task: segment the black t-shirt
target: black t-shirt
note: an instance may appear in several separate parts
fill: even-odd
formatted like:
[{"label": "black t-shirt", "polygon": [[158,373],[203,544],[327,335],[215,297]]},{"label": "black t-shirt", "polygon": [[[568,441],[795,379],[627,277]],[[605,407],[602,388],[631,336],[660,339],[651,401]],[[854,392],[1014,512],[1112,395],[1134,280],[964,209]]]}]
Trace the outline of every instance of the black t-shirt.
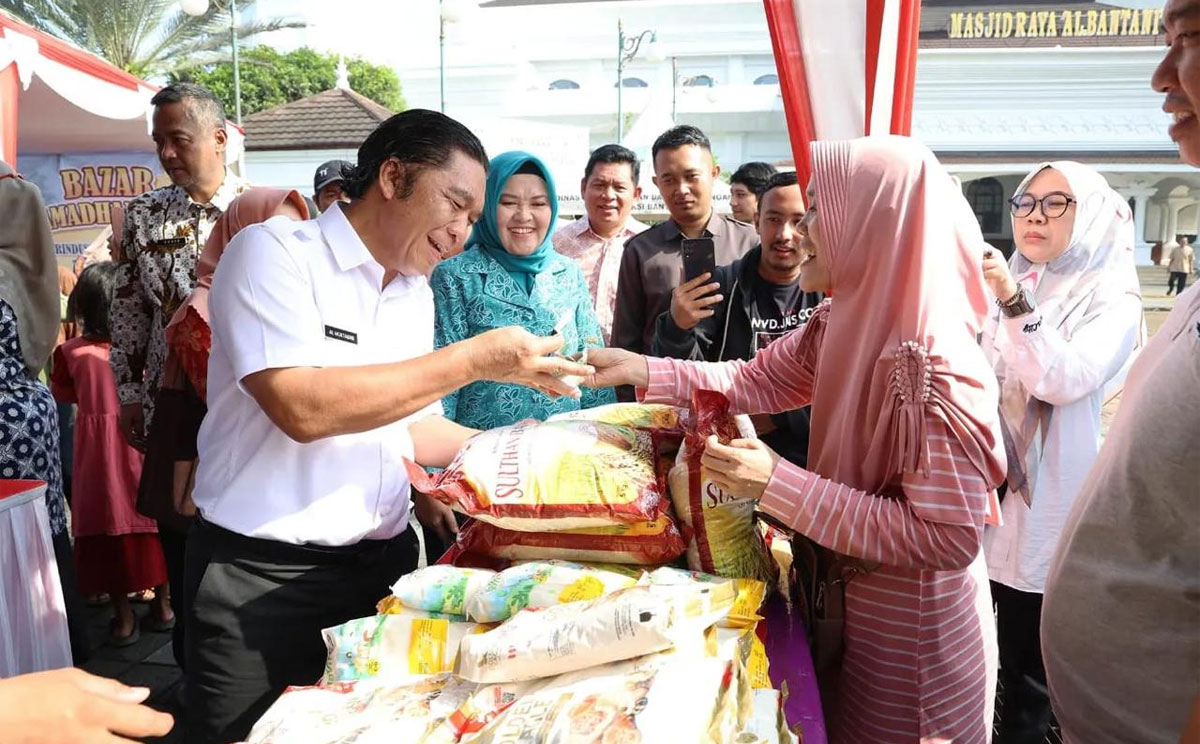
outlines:
[{"label": "black t-shirt", "polygon": [[797,283],[782,285],[769,282],[756,273],[751,278],[753,285],[747,289],[754,298],[751,308],[750,322],[753,339],[751,346],[752,353],[756,353],[772,342],[801,326],[806,322],[813,312],[813,307],[804,307],[804,294]]}]

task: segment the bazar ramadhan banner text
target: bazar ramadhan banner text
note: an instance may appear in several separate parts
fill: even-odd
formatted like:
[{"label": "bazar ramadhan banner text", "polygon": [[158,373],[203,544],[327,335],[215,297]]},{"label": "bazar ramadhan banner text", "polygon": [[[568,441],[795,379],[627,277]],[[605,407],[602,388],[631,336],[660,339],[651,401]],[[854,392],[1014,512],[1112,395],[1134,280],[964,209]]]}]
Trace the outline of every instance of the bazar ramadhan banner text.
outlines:
[{"label": "bazar ramadhan banner text", "polygon": [[136,152],[108,152],[59,155],[20,154],[21,171],[26,180],[35,183],[41,191],[59,255],[74,255],[82,252],[111,221],[113,207],[122,205],[138,195],[166,183],[167,179],[154,153]]}]

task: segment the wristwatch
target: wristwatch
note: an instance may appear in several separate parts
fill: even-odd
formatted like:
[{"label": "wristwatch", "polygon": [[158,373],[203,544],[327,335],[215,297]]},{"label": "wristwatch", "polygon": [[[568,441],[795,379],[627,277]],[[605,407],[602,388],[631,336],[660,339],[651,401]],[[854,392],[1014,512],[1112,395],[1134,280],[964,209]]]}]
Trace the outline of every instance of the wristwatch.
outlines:
[{"label": "wristwatch", "polygon": [[1023,287],[1018,287],[1017,292],[1009,300],[1005,301],[995,300],[1004,316],[1008,318],[1012,318],[1022,316],[1033,312],[1034,306],[1032,299]]}]

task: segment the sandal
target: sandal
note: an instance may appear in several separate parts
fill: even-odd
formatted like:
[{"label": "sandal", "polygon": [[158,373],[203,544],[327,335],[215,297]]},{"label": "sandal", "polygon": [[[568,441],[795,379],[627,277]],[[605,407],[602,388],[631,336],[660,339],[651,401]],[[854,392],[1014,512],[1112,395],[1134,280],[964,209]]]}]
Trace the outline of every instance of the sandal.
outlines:
[{"label": "sandal", "polygon": [[176,624],[176,619],[173,615],[170,619],[165,620],[155,617],[154,613],[150,611],[142,620],[141,624],[148,632],[162,633],[172,631]]},{"label": "sandal", "polygon": [[119,636],[115,634],[116,626],[117,623],[115,619],[110,622],[107,643],[111,646],[117,648],[123,648],[131,646],[137,643],[140,639],[140,629],[138,623],[134,623],[133,628],[129,635],[125,636]]}]

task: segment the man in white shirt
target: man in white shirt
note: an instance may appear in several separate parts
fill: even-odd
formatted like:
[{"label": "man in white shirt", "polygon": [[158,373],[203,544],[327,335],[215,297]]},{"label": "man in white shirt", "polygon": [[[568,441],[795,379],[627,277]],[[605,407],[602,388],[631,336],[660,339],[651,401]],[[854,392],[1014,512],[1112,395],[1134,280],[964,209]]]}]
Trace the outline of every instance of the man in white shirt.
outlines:
[{"label": "man in white shirt", "polygon": [[641,194],[639,183],[640,161],[634,152],[620,145],[608,144],[595,149],[590,155],[581,184],[581,190],[586,212],[584,216],[562,227],[551,237],[556,252],[575,260],[587,281],[601,329],[604,342],[608,343],[611,334],[619,273],[625,244],[628,239],[646,230],[647,226],[632,217],[632,211]]},{"label": "man in white shirt", "polygon": [[[446,466],[472,431],[440,417],[440,397],[464,385],[482,379],[529,384],[554,394],[578,394],[558,377],[589,370],[552,354],[562,344],[559,338],[540,339],[515,326],[496,330],[433,352],[433,298],[424,277],[477,218],[483,202],[486,155],[478,139],[460,123],[432,111],[410,110],[385,121],[360,147],[357,168],[345,184],[352,202],[334,206],[317,220],[299,223],[278,219],[244,229],[230,244],[215,273],[210,298],[212,337],[207,414],[198,439],[199,467],[193,496],[200,515],[190,536],[187,555],[188,624],[185,717],[187,742],[237,742],[287,685],[312,684],[323,672],[325,652],[320,629],[371,614],[394,580],[417,565],[405,457],[428,466]],[[447,508],[422,495],[412,505],[424,523],[453,519]]]}]

